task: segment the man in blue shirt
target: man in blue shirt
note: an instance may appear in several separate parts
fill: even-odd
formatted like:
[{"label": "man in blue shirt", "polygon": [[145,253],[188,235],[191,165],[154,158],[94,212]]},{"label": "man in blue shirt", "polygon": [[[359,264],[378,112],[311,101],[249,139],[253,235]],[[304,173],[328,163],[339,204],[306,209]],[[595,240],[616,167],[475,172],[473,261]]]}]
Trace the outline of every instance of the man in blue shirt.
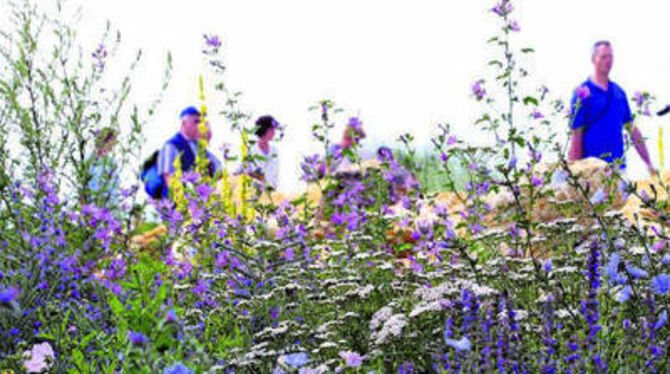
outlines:
[{"label": "man in blue shirt", "polygon": [[[164,179],[167,186],[169,176],[175,172],[174,167],[174,162],[177,156],[181,155],[181,165],[182,171],[192,170],[194,168],[197,151],[198,141],[201,136],[199,125],[201,118],[200,112],[194,107],[188,107],[180,113],[181,123],[180,131],[174,137],[167,141],[160,151],[157,159],[158,172]],[[221,171],[221,162],[207,150],[206,154],[209,160],[209,169],[210,176],[214,176],[216,172]],[[211,139],[211,131],[208,127],[207,139]],[[183,147],[183,151],[179,150]]]},{"label": "man in blue shirt", "polygon": [[599,41],[593,46],[592,60],[594,67],[594,74],[590,77],[575,91],[571,103],[573,120],[571,124],[572,130],[570,143],[569,160],[573,161],[590,157],[596,157],[611,163],[620,161],[622,169],[626,167],[625,161],[623,132],[626,125],[630,123],[633,144],[652,175],[657,174],[650,161],[649,155],[640,131],[634,124],[626,93],[615,83],[609,80],[609,76],[613,62],[613,54],[611,44],[607,41]]}]

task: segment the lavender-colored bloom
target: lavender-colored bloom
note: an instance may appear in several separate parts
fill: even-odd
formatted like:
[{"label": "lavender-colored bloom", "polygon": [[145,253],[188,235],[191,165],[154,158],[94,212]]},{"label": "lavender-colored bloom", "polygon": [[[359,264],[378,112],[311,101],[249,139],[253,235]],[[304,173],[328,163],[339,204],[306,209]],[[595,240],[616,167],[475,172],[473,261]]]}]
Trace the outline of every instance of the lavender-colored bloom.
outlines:
[{"label": "lavender-colored bloom", "polygon": [[11,287],[0,291],[0,304],[10,304],[15,301],[18,297],[19,295],[19,291],[17,288]]},{"label": "lavender-colored bloom", "polygon": [[666,274],[660,274],[652,279],[651,284],[651,288],[653,292],[659,295],[664,295],[670,292],[670,275]]},{"label": "lavender-colored bloom", "polygon": [[351,117],[348,122],[348,126],[354,129],[360,129],[362,124],[359,118],[355,117]]},{"label": "lavender-colored bloom", "polygon": [[208,201],[208,200],[211,195],[216,189],[208,184],[201,184],[196,187],[196,191],[201,201]]},{"label": "lavender-colored bloom", "polygon": [[512,4],[507,0],[502,0],[502,1],[491,9],[492,12],[502,17],[512,12],[513,8]]},{"label": "lavender-colored bloom", "polygon": [[474,83],[472,87],[472,91],[475,96],[477,100],[482,100],[486,94],[486,90],[483,88],[482,81],[478,81]]},{"label": "lavender-colored bloom", "polygon": [[602,203],[606,200],[607,196],[608,195],[604,192],[603,188],[598,189],[590,199],[591,204],[596,205]]},{"label": "lavender-colored bloom", "polygon": [[180,362],[177,363],[171,367],[165,369],[163,373],[164,374],[194,374],[194,371],[190,369]]},{"label": "lavender-colored bloom", "polygon": [[470,350],[472,345],[468,338],[466,337],[462,337],[462,338],[458,340],[446,338],[445,341],[446,345],[451,347],[455,349],[457,351],[466,351]]},{"label": "lavender-colored bloom", "polygon": [[532,177],[531,175],[531,182],[533,186],[537,187],[542,186],[543,182],[543,180],[542,179],[538,177],[533,175]]},{"label": "lavender-colored bloom", "polygon": [[296,353],[287,354],[281,357],[286,364],[295,368],[299,368],[307,364],[309,358],[308,357],[307,353],[302,352]]},{"label": "lavender-colored bloom", "polygon": [[132,344],[137,345],[139,346],[144,345],[148,342],[148,340],[146,336],[140,332],[129,331],[128,337]]},{"label": "lavender-colored bloom", "polygon": [[631,276],[636,279],[649,277],[648,276],[648,272],[631,264],[626,264],[626,269]]},{"label": "lavender-colored bloom", "polygon": [[583,100],[587,99],[590,95],[590,91],[588,87],[586,86],[580,86],[576,91],[577,97],[582,100]]},{"label": "lavender-colored bloom", "polygon": [[166,322],[170,323],[174,323],[178,321],[178,319],[176,313],[174,309],[169,309],[165,314],[165,318]]},{"label": "lavender-colored bloom", "polygon": [[666,256],[665,254],[661,260],[661,263],[666,266],[670,265],[670,254],[666,254]]},{"label": "lavender-colored bloom", "polygon": [[511,22],[510,20],[509,26],[510,30],[515,32],[519,32],[520,31],[520,27],[517,21],[513,20]]},{"label": "lavender-colored bloom", "polygon": [[543,270],[548,273],[551,272],[552,268],[553,268],[553,264],[552,259],[547,259],[543,264]]},{"label": "lavender-colored bloom", "polygon": [[561,186],[566,181],[568,177],[568,173],[564,170],[562,169],[558,169],[553,173],[552,178],[552,185],[557,186]]},{"label": "lavender-colored bloom", "polygon": [[411,374],[415,373],[415,369],[412,363],[410,362],[406,362],[402,364],[398,367],[398,369],[397,374]]},{"label": "lavender-colored bloom", "polygon": [[94,60],[94,65],[97,69],[101,70],[104,69],[105,65],[105,60],[108,55],[108,53],[106,49],[104,44],[99,44],[97,48],[92,54],[92,56]]},{"label": "lavender-colored bloom", "polygon": [[293,249],[291,248],[287,248],[284,253],[284,258],[288,261],[292,261],[295,257],[295,253]]},{"label": "lavender-colored bloom", "polygon": [[618,268],[621,260],[620,256],[618,252],[613,252],[610,256],[609,260],[605,267],[605,272],[608,277],[608,282],[610,285],[614,285],[616,280],[619,275]]},{"label": "lavender-colored bloom", "polygon": [[640,107],[644,104],[645,98],[644,94],[639,91],[636,91],[634,94],[633,100],[638,107]]},{"label": "lavender-colored bloom", "polygon": [[658,319],[654,325],[654,330],[658,330],[664,326],[667,322],[668,318],[668,315],[667,310],[665,310],[659,315]]},{"label": "lavender-colored bloom", "polygon": [[617,292],[616,297],[617,302],[619,303],[623,303],[627,302],[630,298],[632,290],[630,286],[626,284],[621,290]]},{"label": "lavender-colored bloom", "polygon": [[357,367],[361,365],[363,360],[363,358],[358,353],[350,351],[341,351],[340,350],[339,355],[345,362],[348,367]]},{"label": "lavender-colored bloom", "polygon": [[544,114],[536,110],[534,110],[532,114],[532,117],[535,119],[540,119],[545,118]]},{"label": "lavender-colored bloom", "polygon": [[206,41],[206,45],[210,47],[217,48],[221,46],[221,41],[218,35],[212,35],[210,36],[205,36]]}]

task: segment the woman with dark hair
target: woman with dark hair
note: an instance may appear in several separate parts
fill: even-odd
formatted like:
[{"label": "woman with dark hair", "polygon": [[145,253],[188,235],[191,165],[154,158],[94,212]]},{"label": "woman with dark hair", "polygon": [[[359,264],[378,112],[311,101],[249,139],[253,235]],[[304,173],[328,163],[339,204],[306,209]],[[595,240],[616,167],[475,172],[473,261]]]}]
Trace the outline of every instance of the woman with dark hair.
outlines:
[{"label": "woman with dark hair", "polygon": [[271,143],[275,136],[276,131],[279,127],[279,123],[270,115],[266,115],[258,118],[256,122],[256,127],[255,134],[258,138],[257,142],[251,147],[250,152],[254,159],[255,171],[251,176],[266,183],[270,187],[277,189],[279,173],[279,162],[277,149]]}]

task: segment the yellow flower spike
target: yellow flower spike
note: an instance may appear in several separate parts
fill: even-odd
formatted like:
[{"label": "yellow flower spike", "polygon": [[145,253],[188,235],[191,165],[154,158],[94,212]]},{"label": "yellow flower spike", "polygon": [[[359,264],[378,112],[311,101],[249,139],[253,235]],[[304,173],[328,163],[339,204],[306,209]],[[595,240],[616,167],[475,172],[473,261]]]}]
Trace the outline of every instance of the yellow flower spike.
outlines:
[{"label": "yellow flower spike", "polygon": [[205,100],[204,91],[204,83],[203,76],[201,75],[199,75],[199,97],[201,101],[203,101]]},{"label": "yellow flower spike", "polygon": [[183,211],[186,207],[184,187],[181,180],[183,174],[181,168],[181,157],[176,157],[173,164],[175,172],[168,180],[169,190],[172,194],[172,198],[175,203],[176,207],[178,211]]}]

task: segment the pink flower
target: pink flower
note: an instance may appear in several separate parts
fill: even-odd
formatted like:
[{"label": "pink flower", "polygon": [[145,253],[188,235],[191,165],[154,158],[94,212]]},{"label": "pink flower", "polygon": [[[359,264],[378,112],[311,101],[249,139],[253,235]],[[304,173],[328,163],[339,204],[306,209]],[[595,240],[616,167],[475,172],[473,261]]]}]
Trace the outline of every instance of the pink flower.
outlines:
[{"label": "pink flower", "polygon": [[577,88],[576,92],[579,99],[583,100],[589,97],[590,95],[590,89],[586,86],[582,86],[578,88]]},{"label": "pink flower", "polygon": [[28,373],[39,373],[49,369],[51,363],[55,359],[55,355],[49,343],[45,342],[40,344],[34,345],[30,353],[30,359],[24,362],[24,365]]}]

